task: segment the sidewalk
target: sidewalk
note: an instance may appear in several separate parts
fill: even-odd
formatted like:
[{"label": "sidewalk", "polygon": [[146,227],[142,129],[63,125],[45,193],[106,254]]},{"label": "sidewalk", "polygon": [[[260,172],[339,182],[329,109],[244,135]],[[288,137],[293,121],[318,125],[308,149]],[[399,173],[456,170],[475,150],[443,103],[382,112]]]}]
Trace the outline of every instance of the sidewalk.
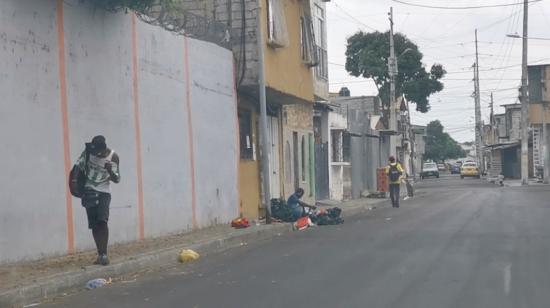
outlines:
[{"label": "sidewalk", "polygon": [[[76,289],[83,288],[86,282],[96,278],[112,278],[116,282],[118,277],[123,275],[174,264],[176,260],[177,253],[184,248],[192,249],[200,253],[202,257],[229,249],[274,238],[293,231],[292,224],[286,223],[275,223],[271,225],[261,224],[238,230],[226,225],[217,226],[183,234],[124,244],[110,246],[109,251],[112,265],[106,266],[91,265],[95,257],[95,251],[78,252],[72,255],[44,259],[36,261],[5,265],[0,266],[0,307],[21,307],[59,296]],[[347,218],[377,208],[389,206],[388,199],[370,199],[366,198],[344,202],[331,202],[319,204],[320,208],[337,206],[342,208],[342,217]]]},{"label": "sidewalk", "polygon": [[[522,184],[522,180],[520,179],[506,179],[504,180],[503,181],[503,186],[508,187],[518,187],[523,186]],[[531,186],[546,186],[550,185],[550,184],[545,184],[537,179],[535,179],[531,178],[530,180],[529,178],[528,185]],[[494,177],[492,178],[488,178],[487,176],[486,180],[491,183],[495,184],[499,184],[499,179]]]}]

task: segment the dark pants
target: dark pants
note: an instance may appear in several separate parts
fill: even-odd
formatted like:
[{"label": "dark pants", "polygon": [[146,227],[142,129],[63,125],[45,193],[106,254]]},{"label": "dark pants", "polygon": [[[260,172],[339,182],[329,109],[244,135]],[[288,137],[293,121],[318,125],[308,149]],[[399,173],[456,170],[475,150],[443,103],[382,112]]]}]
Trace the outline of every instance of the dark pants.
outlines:
[{"label": "dark pants", "polygon": [[400,184],[390,184],[389,187],[390,194],[390,198],[392,202],[392,206],[395,207],[399,207],[400,189]]},{"label": "dark pants", "polygon": [[86,196],[85,194],[82,200],[83,205],[86,209],[88,221],[88,225],[89,229],[93,229],[97,225],[103,223],[107,224],[109,217],[109,210],[111,199],[111,195],[107,193],[93,192],[94,195],[91,203],[92,205],[87,204]]},{"label": "dark pants", "polygon": [[88,220],[88,226],[92,231],[92,233],[96,246],[99,255],[103,254],[107,254],[108,239],[109,235],[108,225],[110,201],[111,201],[111,195],[107,193],[102,193],[91,191],[89,191],[89,197],[85,194],[82,199],[82,204],[86,209]]}]

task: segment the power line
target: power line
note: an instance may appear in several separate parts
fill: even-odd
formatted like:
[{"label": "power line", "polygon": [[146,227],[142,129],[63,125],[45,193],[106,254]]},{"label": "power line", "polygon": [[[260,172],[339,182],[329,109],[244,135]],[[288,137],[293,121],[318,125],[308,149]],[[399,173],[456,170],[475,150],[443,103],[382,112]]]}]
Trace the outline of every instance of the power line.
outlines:
[{"label": "power line", "polygon": [[[492,5],[478,6],[473,6],[455,7],[437,6],[425,5],[407,2],[400,0],[393,0],[391,1],[406,5],[419,7],[426,8],[435,9],[456,10],[478,9],[492,8],[501,7],[513,6],[522,5],[517,3],[499,4]],[[534,3],[544,1],[542,0],[532,0],[527,2],[528,3]]]},{"label": "power line", "polygon": [[366,24],[359,20],[349,13],[336,3],[334,3],[334,5],[350,18],[354,21],[360,25],[374,31],[378,31],[377,29]]},{"label": "power line", "polygon": [[328,62],[328,64],[332,65],[345,67],[345,64],[343,64],[332,62]]},{"label": "power line", "polygon": [[[506,69],[514,67],[519,67],[523,64],[513,64],[515,65],[511,65],[499,67],[491,67],[487,69],[481,69],[478,71],[482,72],[493,71],[497,70]],[[455,71],[445,73],[447,74],[452,74],[467,73],[472,73],[468,71],[466,71],[471,69],[473,67],[464,67],[460,69],[462,69],[465,71]],[[532,63],[539,63],[541,62],[550,60],[550,58],[543,58],[533,61],[530,62]]]}]

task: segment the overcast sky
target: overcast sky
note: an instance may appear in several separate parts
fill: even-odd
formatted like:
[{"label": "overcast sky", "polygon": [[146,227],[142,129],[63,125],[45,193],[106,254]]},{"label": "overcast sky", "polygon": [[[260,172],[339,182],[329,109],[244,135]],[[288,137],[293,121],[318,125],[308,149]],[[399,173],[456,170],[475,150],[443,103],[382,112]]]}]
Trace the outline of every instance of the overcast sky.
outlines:
[{"label": "overcast sky", "polygon": [[[388,14],[390,6],[394,8],[395,31],[402,33],[417,44],[424,55],[423,62],[429,67],[434,63],[441,63],[449,73],[444,80],[445,89],[438,94],[431,96],[430,101],[432,108],[427,114],[414,113],[412,119],[414,123],[423,125],[438,118],[451,135],[459,141],[470,141],[474,139],[474,101],[471,96],[474,90],[472,65],[475,61],[474,29],[478,29],[480,61],[480,81],[483,119],[488,122],[490,93],[494,92],[495,106],[517,102],[517,88],[521,82],[521,39],[506,37],[506,34],[522,33],[522,5],[494,8],[459,10],[432,9],[416,7],[398,3],[391,0],[331,0],[327,5],[328,50],[329,66],[330,90],[335,93],[343,86],[349,87],[352,95],[377,95],[376,89],[372,81],[349,76],[344,67],[345,59],[346,39],[359,30],[370,32],[377,30],[386,32],[389,28]],[[529,25],[529,37],[550,38],[550,0],[530,4]],[[402,0],[414,4],[452,7],[518,3],[524,2],[515,0]],[[550,64],[550,40],[529,40],[529,64]],[[495,107],[495,113],[503,112],[503,108]]]}]

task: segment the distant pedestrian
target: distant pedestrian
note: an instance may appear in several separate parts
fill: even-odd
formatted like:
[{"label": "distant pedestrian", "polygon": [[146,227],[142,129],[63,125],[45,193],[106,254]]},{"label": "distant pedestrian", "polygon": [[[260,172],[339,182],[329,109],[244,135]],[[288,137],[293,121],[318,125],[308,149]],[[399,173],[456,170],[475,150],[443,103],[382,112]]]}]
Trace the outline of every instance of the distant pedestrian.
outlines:
[{"label": "distant pedestrian", "polygon": [[401,179],[404,171],[400,163],[396,162],[395,157],[391,156],[389,158],[389,164],[386,168],[385,172],[388,177],[389,181],[390,198],[392,202],[392,206],[395,208],[399,208],[400,190]]},{"label": "distant pedestrian", "polygon": [[86,143],[86,148],[77,161],[76,165],[86,176],[84,187],[84,191],[81,197],[82,204],[86,209],[88,221],[88,226],[92,231],[98,254],[97,258],[94,264],[109,265],[109,260],[107,251],[109,232],[108,228],[109,208],[111,199],[110,182],[119,183],[120,179],[119,167],[120,161],[118,155],[112,150],[107,147],[106,140],[104,136],[97,136],[93,138],[91,143]]}]

